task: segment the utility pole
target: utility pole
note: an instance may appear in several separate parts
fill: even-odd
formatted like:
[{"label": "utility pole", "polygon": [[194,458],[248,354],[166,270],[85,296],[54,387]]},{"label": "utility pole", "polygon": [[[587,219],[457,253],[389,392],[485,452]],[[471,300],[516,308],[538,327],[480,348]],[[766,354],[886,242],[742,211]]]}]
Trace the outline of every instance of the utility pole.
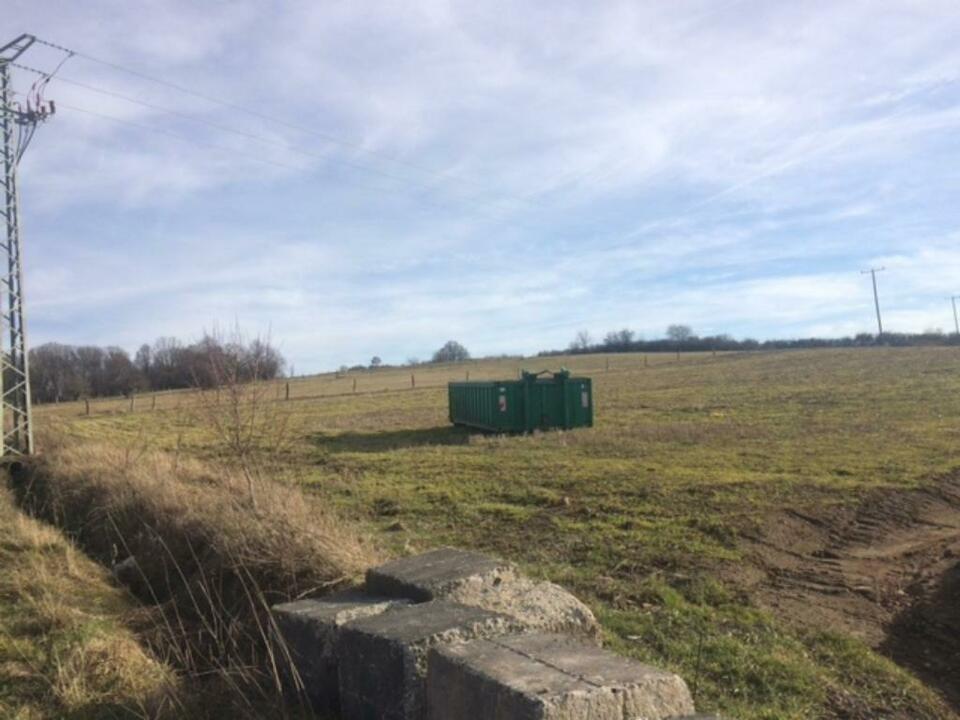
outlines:
[{"label": "utility pole", "polygon": [[[28,94],[24,103],[15,102],[11,79],[11,65],[36,41],[32,35],[22,35],[0,49],[0,102],[2,145],[0,192],[3,196],[0,219],[5,231],[0,236],[0,293],[6,295],[6,301],[0,296],[0,410],[0,457],[7,458],[32,454],[33,448],[29,363],[24,311],[19,205],[16,170],[20,159],[38,124],[53,114],[53,106],[42,103],[40,91]],[[9,347],[3,347],[5,335],[9,338]]]},{"label": "utility pole", "polygon": [[876,273],[884,271],[886,267],[882,267],[878,268],[871,268],[867,270],[862,270],[860,274],[870,274],[872,278],[873,291],[874,295],[876,314],[878,326],[878,340],[882,338],[883,330],[880,307],[879,303],[877,286]]},{"label": "utility pole", "polygon": [[960,336],[960,320],[958,320],[957,299],[960,299],[960,295],[952,295],[951,299],[955,324],[955,330],[957,335]]}]

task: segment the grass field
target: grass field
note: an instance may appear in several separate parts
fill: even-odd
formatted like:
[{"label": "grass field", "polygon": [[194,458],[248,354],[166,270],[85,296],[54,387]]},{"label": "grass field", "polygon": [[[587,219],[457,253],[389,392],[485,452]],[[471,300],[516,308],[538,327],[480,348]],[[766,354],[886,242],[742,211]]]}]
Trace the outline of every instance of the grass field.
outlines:
[{"label": "grass field", "polygon": [[[263,393],[284,435],[281,451],[265,436],[259,454],[280,479],[296,481],[373,531],[394,552],[452,543],[514,558],[530,572],[565,584],[593,605],[615,649],[682,672],[694,687],[698,706],[746,718],[858,717],[955,717],[933,693],[857,639],[824,627],[802,626],[759,609],[728,570],[745,561],[740,538],[787,508],[815,515],[827,507],[853,503],[873,489],[922,487],[960,466],[960,353],[955,349],[870,349],[743,354],[623,355],[492,361],[428,368],[406,369],[298,379],[274,386]],[[515,377],[518,369],[557,369],[562,365],[594,377],[597,426],[589,430],[518,437],[484,437],[453,428],[447,423],[445,382],[453,379]],[[107,439],[136,453],[145,446],[222,460],[229,453],[203,417],[204,400],[183,391],[136,398],[93,402],[88,416],[82,402],[38,408],[38,424],[81,438]]]},{"label": "grass field", "polygon": [[172,708],[163,699],[177,684],[173,671],[144,652],[127,623],[138,607],[132,599],[110,582],[107,571],[82,555],[55,530],[19,513],[6,489],[0,489],[0,626],[0,717],[18,720],[66,719],[71,720],[118,720],[122,718],[173,717]]}]

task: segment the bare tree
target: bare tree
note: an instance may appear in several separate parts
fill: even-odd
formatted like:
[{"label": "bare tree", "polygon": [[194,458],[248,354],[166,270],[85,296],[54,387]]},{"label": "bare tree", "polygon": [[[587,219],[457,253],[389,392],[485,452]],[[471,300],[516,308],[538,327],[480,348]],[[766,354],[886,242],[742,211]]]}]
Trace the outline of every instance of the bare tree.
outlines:
[{"label": "bare tree", "polygon": [[690,326],[681,324],[671,324],[666,331],[667,338],[673,341],[680,343],[693,339],[695,336]]},{"label": "bare tree", "polygon": [[619,331],[614,331],[608,332],[604,339],[603,344],[606,350],[629,350],[635,339],[635,332],[626,328]]},{"label": "bare tree", "polygon": [[592,345],[592,338],[587,330],[579,330],[570,345],[570,349],[576,351],[584,351],[589,349]]},{"label": "bare tree", "polygon": [[149,377],[152,361],[151,345],[144,343],[138,350],[134,358],[134,364],[144,377]]},{"label": "bare tree", "polygon": [[76,399],[91,392],[90,381],[80,366],[77,348],[56,343],[47,343],[30,350],[30,357],[33,399],[37,402],[57,402],[67,399]]},{"label": "bare tree", "polygon": [[272,387],[267,381],[275,378],[282,361],[267,341],[255,340],[247,343],[239,330],[235,328],[227,342],[217,333],[209,334],[193,347],[193,369],[196,374],[195,386],[199,389],[201,420],[205,426],[211,428],[221,443],[230,463],[238,467],[247,482],[250,503],[253,510],[257,508],[256,481],[262,476],[258,459],[282,452],[288,446],[290,439],[288,417],[273,400]]}]

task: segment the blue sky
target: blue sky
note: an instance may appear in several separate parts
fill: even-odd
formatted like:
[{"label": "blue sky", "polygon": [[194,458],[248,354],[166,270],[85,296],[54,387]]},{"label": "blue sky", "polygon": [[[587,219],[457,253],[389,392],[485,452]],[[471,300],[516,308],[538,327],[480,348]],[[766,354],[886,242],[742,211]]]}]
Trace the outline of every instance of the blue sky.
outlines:
[{"label": "blue sky", "polygon": [[[59,75],[238,131],[234,133],[55,80],[46,92],[62,109],[37,135],[22,164],[21,187],[31,340],[122,345],[131,350],[164,334],[194,339],[206,329],[238,325],[251,334],[269,333],[300,372],[383,358],[388,363],[424,357],[452,337],[476,354],[529,352],[565,346],[581,328],[599,336],[627,326],[652,339],[678,321],[700,333],[766,338],[846,334],[875,330],[870,280],[859,269],[884,265],[879,279],[885,327],[893,331],[952,330],[949,296],[960,291],[960,10],[955,1],[878,2],[475,2],[157,1],[149,3],[5,0],[3,36],[26,32],[255,111],[271,120],[203,100],[79,56],[66,63]],[[22,62],[49,69],[60,59],[50,48],[34,47]],[[81,108],[150,129],[119,123],[72,109]],[[18,72],[16,87],[24,91],[34,78]]]}]

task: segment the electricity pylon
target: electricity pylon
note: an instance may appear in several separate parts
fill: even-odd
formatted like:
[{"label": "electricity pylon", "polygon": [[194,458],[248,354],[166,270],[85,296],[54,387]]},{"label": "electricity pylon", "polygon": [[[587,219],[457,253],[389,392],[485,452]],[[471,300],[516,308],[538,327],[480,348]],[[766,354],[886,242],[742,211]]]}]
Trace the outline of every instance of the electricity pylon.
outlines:
[{"label": "electricity pylon", "polygon": [[[0,456],[7,458],[32,454],[33,450],[29,362],[24,313],[19,205],[16,171],[18,163],[38,124],[54,112],[52,105],[44,105],[38,93],[35,100],[28,95],[24,105],[14,101],[10,65],[35,42],[31,35],[22,35],[0,49],[0,111],[2,115],[2,164],[0,179],[3,203],[0,207],[0,220],[6,229],[0,236],[0,291],[6,298],[0,297],[0,420]],[[4,347],[4,337],[9,337],[9,347]]]}]

